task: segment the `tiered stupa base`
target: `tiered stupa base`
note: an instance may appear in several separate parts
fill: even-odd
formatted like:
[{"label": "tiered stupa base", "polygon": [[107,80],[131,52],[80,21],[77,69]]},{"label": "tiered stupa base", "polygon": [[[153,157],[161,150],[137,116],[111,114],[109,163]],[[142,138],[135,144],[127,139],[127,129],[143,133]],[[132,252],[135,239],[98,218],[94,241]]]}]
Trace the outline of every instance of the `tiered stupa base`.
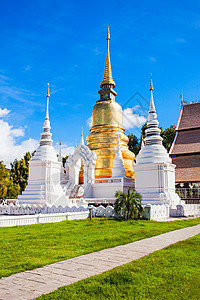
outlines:
[{"label": "tiered stupa base", "polygon": [[[91,150],[95,150],[97,155],[97,160],[95,168],[95,179],[104,178],[112,178],[113,160],[114,160],[117,147],[118,131],[118,126],[95,126],[90,129],[91,133],[87,138],[87,145]],[[128,139],[124,132],[124,128],[119,128],[120,142],[121,150],[124,163],[126,177],[130,178],[134,178],[134,172],[133,165],[135,157],[134,153],[129,150],[127,145],[128,143]]]}]

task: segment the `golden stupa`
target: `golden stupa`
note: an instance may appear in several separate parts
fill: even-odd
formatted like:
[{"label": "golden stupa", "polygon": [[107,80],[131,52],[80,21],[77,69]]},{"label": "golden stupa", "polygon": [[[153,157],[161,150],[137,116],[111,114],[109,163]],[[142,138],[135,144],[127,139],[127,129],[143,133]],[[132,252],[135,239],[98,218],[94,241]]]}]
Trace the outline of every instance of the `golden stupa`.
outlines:
[{"label": "golden stupa", "polygon": [[107,52],[104,75],[103,80],[100,85],[100,89],[98,93],[100,94],[100,100],[98,100],[94,106],[92,116],[92,126],[90,130],[90,135],[86,137],[87,145],[91,150],[95,150],[97,155],[97,159],[95,169],[95,178],[108,178],[112,177],[113,160],[115,156],[117,146],[118,132],[119,128],[119,135],[121,148],[124,164],[126,175],[125,177],[134,178],[134,172],[133,167],[135,156],[128,148],[128,137],[124,134],[125,130],[123,127],[123,118],[122,109],[120,105],[115,101],[115,96],[118,94],[114,91],[115,85],[112,76],[110,59],[109,48],[110,33],[108,27],[107,42]]}]

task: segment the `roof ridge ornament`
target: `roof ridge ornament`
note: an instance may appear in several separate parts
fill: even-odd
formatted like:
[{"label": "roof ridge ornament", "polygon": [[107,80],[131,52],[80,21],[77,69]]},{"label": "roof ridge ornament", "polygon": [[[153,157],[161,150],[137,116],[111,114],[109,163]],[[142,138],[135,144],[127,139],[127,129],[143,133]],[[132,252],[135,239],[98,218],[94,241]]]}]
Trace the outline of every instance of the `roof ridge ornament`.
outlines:
[{"label": "roof ridge ornament", "polygon": [[183,105],[183,101],[184,103],[183,98],[183,94],[181,89],[181,96],[180,94],[181,102],[181,108]]}]

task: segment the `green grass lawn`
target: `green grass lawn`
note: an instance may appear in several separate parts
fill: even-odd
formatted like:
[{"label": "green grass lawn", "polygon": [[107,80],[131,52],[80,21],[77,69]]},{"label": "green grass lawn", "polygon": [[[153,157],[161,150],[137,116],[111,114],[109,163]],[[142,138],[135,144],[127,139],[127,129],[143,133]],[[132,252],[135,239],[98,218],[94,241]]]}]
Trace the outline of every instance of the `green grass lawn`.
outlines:
[{"label": "green grass lawn", "polygon": [[177,243],[133,262],[104,273],[100,275],[94,276],[76,283],[59,289],[49,294],[36,298],[41,300],[72,299],[128,299],[160,299],[175,300],[186,299],[200,299],[200,235],[181,242]]},{"label": "green grass lawn", "polygon": [[65,221],[58,223],[41,224],[24,226],[8,227],[0,227],[0,277],[4,277],[16,273],[32,269],[66,259],[92,252],[124,244],[160,234],[169,231],[198,224],[200,224],[200,218],[168,222],[138,221],[120,221],[112,219],[96,218],[83,220]]}]

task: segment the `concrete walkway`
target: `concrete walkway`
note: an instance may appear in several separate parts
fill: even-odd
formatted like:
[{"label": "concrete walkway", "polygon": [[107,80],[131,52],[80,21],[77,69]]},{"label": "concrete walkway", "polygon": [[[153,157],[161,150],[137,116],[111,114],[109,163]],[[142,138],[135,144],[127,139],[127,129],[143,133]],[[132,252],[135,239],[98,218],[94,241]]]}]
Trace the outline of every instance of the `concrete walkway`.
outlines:
[{"label": "concrete walkway", "polygon": [[51,292],[63,286],[68,285],[91,276],[103,273],[104,272],[137,259],[175,243],[187,239],[200,233],[200,225],[190,227],[166,233],[155,237],[149,238],[124,245],[112,248],[66,260],[29,271],[27,271],[9,276],[0,280],[0,299],[8,300],[33,299],[38,296]]}]

